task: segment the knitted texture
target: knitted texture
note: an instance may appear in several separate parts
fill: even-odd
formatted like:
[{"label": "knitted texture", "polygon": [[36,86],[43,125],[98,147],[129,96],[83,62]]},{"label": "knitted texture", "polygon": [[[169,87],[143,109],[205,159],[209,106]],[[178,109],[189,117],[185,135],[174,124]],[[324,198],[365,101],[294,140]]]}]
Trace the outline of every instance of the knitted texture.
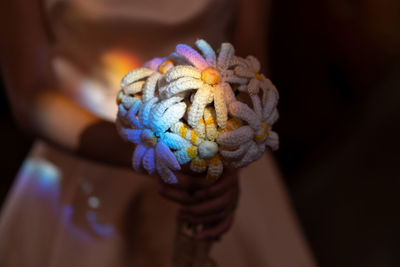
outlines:
[{"label": "knitted texture", "polygon": [[276,88],[264,75],[259,73],[261,68],[260,62],[253,56],[243,58],[236,56],[232,45],[224,42],[217,53],[205,40],[198,40],[195,44],[197,50],[187,45],[179,44],[171,55],[165,58],[155,58],[145,63],[143,67],[132,70],[123,77],[117,99],[118,106],[117,127],[120,134],[124,139],[136,145],[131,164],[136,171],[144,170],[150,174],[158,174],[166,183],[178,183],[174,171],[180,170],[182,165],[189,164],[192,171],[200,173],[207,173],[206,178],[213,180],[218,179],[222,174],[224,166],[243,167],[260,158],[267,147],[276,150],[279,145],[279,137],[271,128],[279,116],[276,106],[279,98]]}]

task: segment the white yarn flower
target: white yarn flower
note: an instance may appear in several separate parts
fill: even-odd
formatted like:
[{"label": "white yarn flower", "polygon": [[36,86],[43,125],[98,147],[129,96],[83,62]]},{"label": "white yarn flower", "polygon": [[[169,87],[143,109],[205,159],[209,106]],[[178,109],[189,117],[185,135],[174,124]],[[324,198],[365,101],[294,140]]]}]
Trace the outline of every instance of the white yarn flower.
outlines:
[{"label": "white yarn flower", "polygon": [[205,107],[203,118],[201,118],[197,126],[193,129],[181,122],[176,123],[171,129],[171,131],[185,138],[188,142],[186,150],[181,150],[174,153],[177,157],[179,164],[185,164],[190,162],[190,169],[195,172],[202,173],[207,170],[207,179],[214,180],[218,179],[221,175],[223,171],[223,165],[221,156],[218,151],[219,150],[218,145],[215,140],[218,134],[217,127],[216,118],[214,109],[210,107]]},{"label": "white yarn flower", "polygon": [[165,182],[170,183],[177,183],[177,179],[172,171],[180,170],[180,165],[174,154],[171,150],[178,151],[185,148],[187,143],[185,139],[178,135],[167,131],[167,130],[182,118],[186,110],[186,104],[181,102],[182,98],[176,97],[160,101],[155,97],[147,102],[143,102],[138,98],[129,110],[124,114],[122,109],[120,109],[119,116],[127,118],[127,120],[137,122],[130,124],[138,126],[133,128],[128,128],[120,126],[119,131],[123,138],[137,145],[133,154],[132,165],[135,170],[139,171],[143,168],[150,174],[158,173]]},{"label": "white yarn flower", "polygon": [[[156,58],[144,64],[146,67],[130,71],[122,80],[121,85],[122,89],[117,99],[119,103],[118,122],[118,128],[120,133],[123,138],[137,145],[134,152],[132,162],[133,168],[138,171],[143,168],[150,174],[158,173],[165,182],[170,183],[176,183],[177,179],[172,170],[180,170],[180,165],[172,151],[184,149],[187,141],[179,135],[166,131],[182,118],[186,110],[186,104],[181,102],[182,98],[177,96],[166,99],[160,100],[155,96],[158,82],[166,68],[172,68],[173,62],[169,59],[164,59]],[[144,82],[142,78],[148,78]],[[142,101],[140,98],[140,92],[142,95]]]},{"label": "white yarn flower", "polygon": [[[220,134],[217,141],[221,147],[220,152],[223,157],[231,162],[235,168],[240,168],[245,166],[261,157],[265,150],[265,145],[269,146],[273,150],[278,149],[279,143],[279,138],[276,132],[272,131],[272,126],[280,116],[276,107],[279,98],[276,89],[267,78],[262,86],[263,89],[261,102],[259,94],[250,94],[250,89],[248,89],[252,102],[253,110],[246,104],[238,101],[234,101],[229,104],[229,112],[235,119],[231,120],[229,126],[226,131]],[[247,123],[244,126],[243,122]]]},{"label": "white yarn flower", "polygon": [[167,58],[155,58],[145,63],[142,68],[134,69],[130,71],[122,78],[121,83],[121,87],[123,91],[117,99],[117,103],[123,95],[138,96],[142,93],[140,97],[145,102],[150,100],[156,95],[156,91],[159,81],[165,72],[174,67],[174,61],[179,60],[176,54],[172,54]]},{"label": "white yarn flower", "polygon": [[247,80],[237,78],[234,74],[232,70],[228,70],[231,59],[234,54],[234,49],[232,45],[228,43],[223,43],[217,58],[216,54],[209,44],[203,40],[198,40],[196,43],[197,48],[201,51],[203,55],[198,52],[189,46],[181,44],[176,47],[177,54],[186,59],[192,65],[183,65],[177,66],[171,69],[165,74],[165,78],[168,84],[162,91],[165,97],[167,98],[180,93],[195,89],[196,91],[194,95],[192,104],[188,112],[188,124],[193,127],[196,127],[203,115],[204,109],[206,105],[214,102],[218,127],[225,128],[228,115],[224,95],[226,90],[232,90],[229,82],[243,83]]}]

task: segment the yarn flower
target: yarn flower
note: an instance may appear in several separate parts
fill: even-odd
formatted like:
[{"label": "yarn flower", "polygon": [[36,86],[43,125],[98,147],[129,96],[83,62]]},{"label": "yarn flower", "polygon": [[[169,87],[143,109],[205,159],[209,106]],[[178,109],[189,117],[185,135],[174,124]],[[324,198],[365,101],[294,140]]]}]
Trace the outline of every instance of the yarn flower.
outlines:
[{"label": "yarn flower", "polygon": [[215,52],[208,43],[203,40],[198,40],[196,43],[197,48],[202,52],[202,55],[191,47],[183,44],[177,45],[176,50],[177,54],[187,60],[192,65],[180,65],[171,69],[165,74],[165,78],[168,85],[162,89],[164,97],[168,98],[179,93],[196,90],[193,97],[191,106],[188,112],[188,124],[193,127],[196,127],[203,115],[206,105],[214,102],[216,114],[216,120],[219,127],[225,128],[228,115],[227,107],[225,101],[224,95],[226,91],[232,90],[229,82],[243,83],[247,80],[238,78],[234,75],[233,71],[228,69],[230,65],[230,61],[234,54],[234,49],[232,45],[228,43],[222,43],[218,58]]},{"label": "yarn flower", "polygon": [[270,147],[274,150],[278,149],[279,143],[279,139],[277,133],[272,130],[272,125],[275,123],[279,116],[276,106],[278,101],[277,91],[271,82],[267,78],[261,87],[264,88],[261,102],[259,94],[250,94],[251,89],[247,89],[251,98],[253,110],[246,104],[239,101],[232,101],[229,105],[229,112],[234,118],[228,121],[228,126],[223,133],[218,136],[217,141],[221,147],[220,152],[224,159],[230,161],[235,168],[243,167],[260,158],[265,150],[266,145]]},{"label": "yarn flower", "polygon": [[124,127],[119,127],[120,134],[124,139],[137,145],[133,154],[132,165],[134,169],[138,171],[143,168],[150,174],[157,172],[164,181],[168,183],[177,183],[177,179],[172,171],[180,170],[180,165],[173,152],[181,149],[185,149],[186,140],[179,135],[166,131],[182,118],[186,110],[186,104],[181,102],[182,98],[176,97],[160,101],[155,97],[147,102],[143,102],[137,98],[130,110],[124,114],[120,112],[119,116],[126,118],[129,122],[135,122],[130,125],[137,127],[128,128]]},{"label": "yarn flower", "polygon": [[190,169],[195,172],[202,173],[207,170],[207,174],[206,178],[210,180],[215,180],[219,178],[223,171],[223,166],[222,159],[218,151],[219,150],[218,145],[215,141],[218,134],[215,116],[215,110],[211,107],[206,107],[204,110],[204,114],[196,127],[192,129],[185,124],[181,122],[176,123],[171,129],[171,131],[179,135],[188,141],[187,148],[176,152],[175,153],[180,164],[187,164],[190,160]]},{"label": "yarn flower", "polygon": [[124,93],[126,95],[136,96],[142,98],[144,102],[148,101],[153,98],[156,94],[157,84],[162,76],[166,72],[174,66],[174,60],[179,60],[176,54],[172,54],[167,58],[155,58],[145,63],[142,68],[133,69],[124,76],[121,81],[121,85],[122,91],[117,98],[117,103]]},{"label": "yarn flower", "polygon": [[133,156],[132,165],[135,170],[145,169],[150,174],[157,172],[164,181],[168,183],[176,183],[177,179],[172,170],[180,170],[180,166],[173,152],[186,148],[187,141],[179,135],[166,131],[182,118],[186,111],[186,104],[182,102],[182,97],[176,96],[166,99],[161,100],[155,96],[157,88],[157,84],[166,68],[171,68],[173,64],[172,60],[156,58],[144,64],[146,67],[130,71],[122,80],[121,85],[122,89],[117,98],[119,106],[117,125],[121,136],[126,140],[136,144],[135,150]]}]

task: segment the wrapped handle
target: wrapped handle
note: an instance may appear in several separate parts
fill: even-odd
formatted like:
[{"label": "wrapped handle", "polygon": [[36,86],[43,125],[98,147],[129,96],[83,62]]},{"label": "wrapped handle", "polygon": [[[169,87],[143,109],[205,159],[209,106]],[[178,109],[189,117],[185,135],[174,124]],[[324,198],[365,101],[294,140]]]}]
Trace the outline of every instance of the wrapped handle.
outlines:
[{"label": "wrapped handle", "polygon": [[214,242],[212,241],[200,241],[194,237],[197,232],[198,226],[189,225],[184,223],[178,223],[176,232],[175,236],[173,258],[173,267],[217,267],[216,263],[209,257],[209,253]]}]

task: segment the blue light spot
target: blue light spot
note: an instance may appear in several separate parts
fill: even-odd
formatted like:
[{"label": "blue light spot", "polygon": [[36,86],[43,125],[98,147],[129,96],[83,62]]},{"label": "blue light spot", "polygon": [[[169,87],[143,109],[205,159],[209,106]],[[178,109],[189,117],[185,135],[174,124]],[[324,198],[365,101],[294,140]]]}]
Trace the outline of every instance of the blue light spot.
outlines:
[{"label": "blue light spot", "polygon": [[110,224],[100,224],[97,222],[98,216],[97,212],[93,211],[87,211],[86,214],[86,218],[89,225],[94,232],[99,235],[103,237],[107,237],[112,235],[114,232],[114,227]]},{"label": "blue light spot", "polygon": [[21,172],[22,178],[24,183],[28,183],[30,186],[34,185],[39,191],[43,193],[47,192],[47,194],[55,196],[55,194],[58,194],[59,184],[61,177],[61,173],[59,169],[53,164],[45,160],[41,159],[31,159],[26,160],[23,165]]}]

